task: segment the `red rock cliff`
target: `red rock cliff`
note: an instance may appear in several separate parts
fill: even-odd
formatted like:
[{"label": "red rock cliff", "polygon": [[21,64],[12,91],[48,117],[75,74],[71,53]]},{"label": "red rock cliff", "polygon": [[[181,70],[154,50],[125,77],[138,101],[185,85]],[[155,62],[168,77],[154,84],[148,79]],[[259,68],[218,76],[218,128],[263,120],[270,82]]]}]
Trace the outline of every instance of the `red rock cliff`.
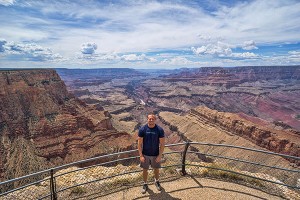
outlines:
[{"label": "red rock cliff", "polygon": [[19,70],[17,71],[0,71],[0,149],[0,181],[20,176],[53,166],[62,164],[119,150],[123,150],[131,148],[133,142],[132,138],[129,134],[117,132],[112,126],[107,112],[101,109],[89,106],[68,93],[64,83],[54,70]]},{"label": "red rock cliff", "polygon": [[236,134],[245,138],[260,146],[275,152],[286,154],[299,157],[300,155],[300,137],[297,131],[284,131],[272,129],[261,125],[255,124],[248,120],[242,118],[237,114],[221,112],[214,110],[208,108],[204,106],[201,106],[191,110],[190,114],[196,116],[200,117],[202,121],[207,121],[207,123],[213,124],[222,128],[232,133]]}]

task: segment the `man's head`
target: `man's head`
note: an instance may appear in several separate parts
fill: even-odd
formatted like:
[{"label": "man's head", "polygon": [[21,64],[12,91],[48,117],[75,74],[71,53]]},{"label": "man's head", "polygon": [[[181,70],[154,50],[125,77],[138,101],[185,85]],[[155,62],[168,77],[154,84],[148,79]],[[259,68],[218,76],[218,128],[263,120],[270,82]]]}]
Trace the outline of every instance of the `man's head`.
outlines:
[{"label": "man's head", "polygon": [[148,127],[153,128],[155,125],[156,117],[154,113],[149,113],[148,116],[147,120],[148,124]]}]

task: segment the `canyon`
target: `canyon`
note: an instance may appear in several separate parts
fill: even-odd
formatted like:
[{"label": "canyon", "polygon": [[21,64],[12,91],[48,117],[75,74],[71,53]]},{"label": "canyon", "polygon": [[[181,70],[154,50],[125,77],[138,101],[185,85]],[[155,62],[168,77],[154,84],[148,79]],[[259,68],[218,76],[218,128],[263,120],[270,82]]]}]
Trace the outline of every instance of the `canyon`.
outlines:
[{"label": "canyon", "polygon": [[[300,148],[300,80],[300,66],[267,66],[263,67],[244,67],[222,68],[217,67],[188,69],[164,70],[142,70],[122,68],[84,69],[11,70],[0,70],[0,134],[1,138],[0,149],[1,154],[0,161],[1,180],[5,180],[55,166],[78,160],[118,151],[136,148],[137,129],[146,122],[148,112],[155,112],[159,117],[156,122],[165,129],[166,143],[173,143],[185,141],[206,142],[235,145],[268,150],[295,156],[299,156]],[[298,168],[300,164],[275,156],[253,158],[252,154],[245,154],[245,158],[249,159],[255,162],[262,161],[272,165],[278,164],[287,168]],[[240,151],[223,150],[214,151],[218,153],[224,152],[229,156],[240,154]],[[200,152],[208,150],[192,146]]]}]

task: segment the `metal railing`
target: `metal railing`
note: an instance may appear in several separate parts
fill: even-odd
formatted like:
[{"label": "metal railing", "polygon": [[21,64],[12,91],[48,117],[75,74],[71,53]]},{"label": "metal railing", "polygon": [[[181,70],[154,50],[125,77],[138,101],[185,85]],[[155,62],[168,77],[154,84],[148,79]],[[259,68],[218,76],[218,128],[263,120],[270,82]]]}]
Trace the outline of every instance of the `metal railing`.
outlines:
[{"label": "metal railing", "polygon": [[[161,172],[161,178],[165,179],[182,175],[189,175],[219,179],[236,182],[253,187],[255,186],[268,192],[275,193],[284,197],[288,195],[299,195],[300,185],[299,157],[280,154],[263,150],[223,144],[216,144],[196,142],[186,142],[166,145]],[[5,181],[0,183],[0,198],[7,199],[67,199],[82,198],[93,199],[122,188],[141,184],[142,179],[141,170],[139,166],[139,157],[136,150],[131,150],[96,157],[67,164],[17,178]]]}]

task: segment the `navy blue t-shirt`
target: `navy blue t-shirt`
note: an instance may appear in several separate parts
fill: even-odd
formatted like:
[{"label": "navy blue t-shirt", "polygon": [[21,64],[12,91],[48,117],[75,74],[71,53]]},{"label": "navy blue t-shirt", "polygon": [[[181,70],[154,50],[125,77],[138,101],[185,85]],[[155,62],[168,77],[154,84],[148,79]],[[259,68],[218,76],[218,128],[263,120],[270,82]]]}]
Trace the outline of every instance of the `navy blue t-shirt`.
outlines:
[{"label": "navy blue t-shirt", "polygon": [[159,138],[163,138],[164,136],[164,131],[160,126],[156,125],[152,128],[150,128],[149,129],[148,124],[146,124],[139,129],[138,136],[143,138],[143,148],[142,153],[143,155],[152,156],[158,156],[159,154]]}]

